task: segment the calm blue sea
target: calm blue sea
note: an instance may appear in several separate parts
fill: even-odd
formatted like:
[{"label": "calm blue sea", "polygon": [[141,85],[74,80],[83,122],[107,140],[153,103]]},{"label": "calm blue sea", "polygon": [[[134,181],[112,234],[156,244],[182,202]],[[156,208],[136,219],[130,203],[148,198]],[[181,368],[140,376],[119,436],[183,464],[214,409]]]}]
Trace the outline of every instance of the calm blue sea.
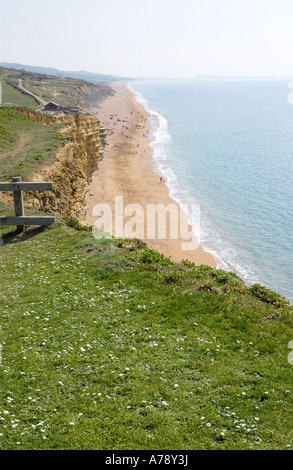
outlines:
[{"label": "calm blue sea", "polygon": [[214,255],[220,268],[236,272],[248,284],[258,282],[284,295],[293,303],[293,106],[288,103],[288,81],[225,79],[196,79],[192,80],[159,80],[131,82],[130,87],[136,92],[137,100],[143,103],[149,112],[153,130],[151,137],[156,171],[165,177],[171,196],[181,204],[201,204],[201,245]]}]

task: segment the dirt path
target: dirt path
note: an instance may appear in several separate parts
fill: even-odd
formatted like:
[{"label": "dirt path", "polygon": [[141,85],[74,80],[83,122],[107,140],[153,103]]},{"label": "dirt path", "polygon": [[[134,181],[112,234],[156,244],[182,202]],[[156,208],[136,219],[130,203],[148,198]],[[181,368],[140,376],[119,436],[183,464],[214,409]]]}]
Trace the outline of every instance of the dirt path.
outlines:
[{"label": "dirt path", "polygon": [[47,103],[43,99],[31,92],[25,88],[23,87],[22,83],[22,79],[19,79],[19,81],[18,88],[31,96],[42,106],[43,106]]},{"label": "dirt path", "polygon": [[21,136],[20,134],[18,146],[12,150],[5,153],[1,153],[0,156],[0,160],[3,160],[8,157],[12,157],[17,154],[21,152],[25,147],[28,143],[30,143],[32,139],[32,135],[30,134],[22,134]]}]

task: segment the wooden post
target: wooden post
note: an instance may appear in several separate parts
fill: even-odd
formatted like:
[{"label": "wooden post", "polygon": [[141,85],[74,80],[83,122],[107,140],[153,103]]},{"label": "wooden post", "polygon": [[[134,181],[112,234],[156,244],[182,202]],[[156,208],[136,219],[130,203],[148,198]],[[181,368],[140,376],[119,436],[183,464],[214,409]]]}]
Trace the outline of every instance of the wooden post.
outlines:
[{"label": "wooden post", "polygon": [[[14,196],[15,216],[19,217],[23,217],[24,215],[24,211],[23,198],[22,191],[16,191],[12,194],[14,194]],[[18,232],[23,232],[25,227],[26,226],[20,225],[16,227],[16,228]],[[12,180],[13,183],[21,182],[21,177],[13,177]]]},{"label": "wooden post", "polygon": [[22,196],[23,191],[44,191],[53,190],[53,184],[50,182],[22,182],[20,177],[14,177],[11,182],[0,183],[0,191],[8,192],[12,191],[14,194],[15,216],[0,217],[0,226],[16,225],[19,232],[23,232],[26,225],[43,226],[49,226],[55,222],[55,217],[24,216],[23,194]]}]

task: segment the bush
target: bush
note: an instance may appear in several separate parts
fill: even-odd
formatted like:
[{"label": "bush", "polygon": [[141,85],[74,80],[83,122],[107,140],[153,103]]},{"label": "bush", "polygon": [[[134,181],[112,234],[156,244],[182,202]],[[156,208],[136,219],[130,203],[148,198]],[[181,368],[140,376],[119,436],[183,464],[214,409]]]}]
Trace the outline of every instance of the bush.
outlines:
[{"label": "bush", "polygon": [[91,231],[92,229],[92,227],[87,225],[82,225],[79,221],[79,220],[73,217],[68,217],[63,219],[64,224],[70,227],[80,231]]},{"label": "bush", "polygon": [[278,308],[286,306],[290,305],[289,304],[289,302],[283,297],[275,292],[274,292],[259,284],[254,284],[249,288],[249,292],[255,297]]},{"label": "bush", "polygon": [[146,264],[157,264],[165,266],[169,266],[169,265],[173,264],[170,259],[171,258],[167,258],[162,254],[154,250],[145,247],[139,254],[138,258],[139,262]]}]

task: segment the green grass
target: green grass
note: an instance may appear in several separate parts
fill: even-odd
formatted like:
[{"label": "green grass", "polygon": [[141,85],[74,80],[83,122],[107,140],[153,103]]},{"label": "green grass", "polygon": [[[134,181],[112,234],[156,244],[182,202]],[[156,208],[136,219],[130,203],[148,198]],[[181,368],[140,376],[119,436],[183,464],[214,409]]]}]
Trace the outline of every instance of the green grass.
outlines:
[{"label": "green grass", "polygon": [[8,107],[0,107],[0,180],[9,180],[14,176],[20,176],[24,179],[36,171],[40,169],[43,165],[52,163],[56,155],[58,149],[64,140],[64,137],[59,133],[60,129],[65,124],[51,124],[47,125],[36,122],[26,117],[15,110]]},{"label": "green grass", "polygon": [[33,109],[37,108],[39,104],[33,97],[25,94],[18,90],[19,80],[20,78],[24,88],[47,102],[52,101],[57,101],[59,105],[70,107],[76,107],[78,104],[81,98],[76,92],[77,90],[83,82],[78,80],[70,79],[65,79],[20,71],[2,68],[0,66],[0,80],[2,84],[2,100],[3,104],[13,104],[21,107],[25,107]]},{"label": "green grass", "polygon": [[95,107],[108,96],[112,96],[114,91],[108,86],[87,82],[83,80],[68,78],[63,78],[37,73],[28,72],[23,70],[16,70],[0,67],[0,80],[3,86],[3,103],[11,103],[22,107],[26,107],[35,109],[38,105],[37,101],[31,96],[22,93],[18,88],[21,82],[24,89],[38,97],[40,102],[46,102],[53,101],[66,108],[68,112],[91,111],[93,106]]},{"label": "green grass", "polygon": [[[66,224],[59,223],[22,242],[6,244],[0,248],[1,288],[0,292],[2,363],[0,370],[0,449],[285,449],[293,445],[292,422],[292,367],[288,362],[288,342],[293,339],[292,312],[282,298],[277,309],[272,303],[276,296],[258,299],[260,289],[251,290],[235,275],[186,262],[176,265],[136,241],[94,240],[89,228],[83,228],[74,219],[67,219]],[[2,205],[0,216],[13,210]],[[4,234],[12,228],[1,228],[0,233]]]},{"label": "green grass", "polygon": [[6,81],[7,75],[12,76],[17,72],[6,71],[0,68],[0,81],[2,85],[2,104],[11,104],[16,105],[21,107],[25,107],[35,109],[38,105],[37,101],[33,97],[23,94],[8,83]]},{"label": "green grass", "polygon": [[79,80],[48,77],[44,76],[43,79],[36,80],[36,74],[26,75],[23,81],[23,86],[29,91],[43,99],[45,102],[54,101],[63,106],[70,107],[76,107],[80,100],[80,96],[75,96],[76,91],[81,84]]}]

